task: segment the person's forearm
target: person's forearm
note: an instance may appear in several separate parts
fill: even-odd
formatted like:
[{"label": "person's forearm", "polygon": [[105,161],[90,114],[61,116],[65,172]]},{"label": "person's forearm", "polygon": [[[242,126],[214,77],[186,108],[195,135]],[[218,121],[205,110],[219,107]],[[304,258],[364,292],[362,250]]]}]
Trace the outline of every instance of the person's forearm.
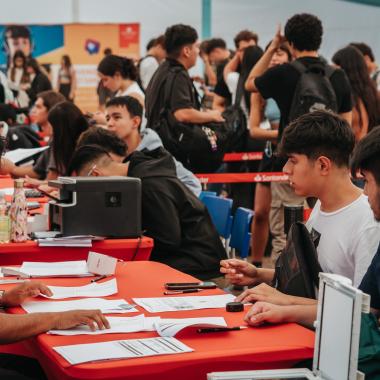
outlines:
[{"label": "person's forearm", "polygon": [[240,61],[238,55],[236,54],[225,66],[223,72],[223,76],[225,81],[227,82],[227,78],[230,73],[233,72],[237,72],[237,71],[239,64]]},{"label": "person's forearm", "polygon": [[257,92],[257,89],[254,83],[255,78],[263,74],[268,68],[273,55],[274,54],[276,50],[274,50],[270,48],[268,48],[268,49],[263,55],[252,69],[245,83],[245,89],[248,91]]},{"label": "person's forearm", "polygon": [[313,305],[306,305],[288,306],[284,306],[284,313],[285,317],[283,322],[296,323],[302,324],[302,325],[310,328],[314,328],[314,322],[317,316],[317,304]]},{"label": "person's forearm", "polygon": [[205,73],[208,79],[208,84],[213,87],[216,85],[217,81],[217,77],[212,67],[208,61],[205,61]]},{"label": "person's forearm", "polygon": [[223,112],[225,109],[225,98],[222,97],[216,94],[214,94],[213,98],[212,109],[217,110],[218,110],[221,112]]},{"label": "person's forearm", "polygon": [[209,122],[214,121],[214,116],[208,112],[206,110],[205,112],[199,111],[195,109],[190,108],[188,109],[181,109],[174,112],[174,117],[180,122],[185,123],[189,123],[200,124]]},{"label": "person's forearm", "polygon": [[274,269],[262,268],[257,268],[257,279],[256,283],[260,282],[260,283],[264,282],[270,284],[273,280],[275,272],[275,270]]},{"label": "person's forearm", "polygon": [[2,313],[0,313],[0,344],[6,344],[23,340],[55,328],[57,318],[59,318],[59,314],[55,313],[36,313],[20,315],[13,315]]},{"label": "person's forearm", "polygon": [[289,295],[290,304],[295,306],[298,305],[317,305],[317,300],[309,298],[295,296],[291,296]]},{"label": "person's forearm", "polygon": [[253,127],[254,126],[250,126],[250,136],[255,139],[262,140],[271,140],[276,141],[278,137],[278,131],[276,130],[269,130],[263,129],[257,126]]},{"label": "person's forearm", "polygon": [[20,166],[22,167],[17,166],[12,170],[11,175],[15,177],[23,177],[28,176],[32,178],[39,178],[38,174],[33,170],[33,166],[31,165],[27,165],[29,166]]}]

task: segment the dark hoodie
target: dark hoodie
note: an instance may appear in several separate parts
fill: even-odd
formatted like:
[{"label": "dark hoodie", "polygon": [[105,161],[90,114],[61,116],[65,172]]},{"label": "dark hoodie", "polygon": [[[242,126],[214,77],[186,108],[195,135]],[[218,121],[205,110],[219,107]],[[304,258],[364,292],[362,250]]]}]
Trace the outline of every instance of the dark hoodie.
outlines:
[{"label": "dark hoodie", "polygon": [[162,147],[152,151],[134,152],[129,159],[129,176],[140,178],[142,182],[142,224],[147,236],[154,238],[154,247],[151,255],[151,259],[168,265],[174,268],[203,280],[219,277],[219,261],[226,258],[226,253],[217,232],[205,207],[195,195],[177,178],[174,162],[171,156]]}]

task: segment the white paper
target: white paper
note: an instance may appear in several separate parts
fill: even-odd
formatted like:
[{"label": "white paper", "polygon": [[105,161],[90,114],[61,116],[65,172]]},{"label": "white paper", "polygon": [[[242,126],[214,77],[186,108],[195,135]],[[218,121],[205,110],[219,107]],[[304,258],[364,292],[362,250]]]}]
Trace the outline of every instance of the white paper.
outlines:
[{"label": "white paper", "polygon": [[173,319],[162,319],[158,320],[155,324],[155,328],[159,335],[163,337],[172,337],[176,335],[180,331],[186,328],[191,327],[203,328],[208,327],[227,327],[227,323],[223,317],[204,317],[202,318],[195,318]]},{"label": "white paper", "polygon": [[12,188],[1,188],[0,192],[4,194],[5,195],[13,195],[14,193],[14,187],[10,187]]},{"label": "white paper", "polygon": [[54,347],[54,350],[67,360],[71,365],[102,360],[117,359],[122,359],[161,355],[170,354],[176,354],[194,351],[175,338],[162,338],[152,338],[114,341],[98,343],[73,345],[66,346]]},{"label": "white paper", "polygon": [[231,294],[223,294],[225,295],[203,296],[168,297],[146,298],[133,298],[134,302],[145,309],[149,312],[154,313],[159,312],[174,311],[193,310],[213,308],[225,308],[226,303],[235,301],[235,296]]},{"label": "white paper", "polygon": [[48,332],[49,334],[69,336],[74,335],[99,335],[103,334],[124,333],[128,333],[146,331],[155,331],[155,323],[159,321],[161,317],[145,317],[144,314],[131,317],[106,317],[110,325],[110,329],[91,331],[88,325],[80,325],[75,328],[66,330],[51,330]]},{"label": "white paper", "polygon": [[21,304],[22,308],[28,313],[47,312],[60,312],[72,310],[89,310],[100,309],[104,314],[137,312],[138,310],[123,299],[114,300],[110,300],[99,298],[92,298],[90,299],[83,299],[68,301],[31,301]]},{"label": "white paper", "polygon": [[92,239],[88,238],[77,238],[73,239],[73,238],[69,239],[65,238],[46,238],[42,239],[37,239],[38,245],[42,247],[92,247]]},{"label": "white paper", "polygon": [[114,274],[116,269],[117,259],[113,257],[106,255],[90,251],[88,257],[87,262],[88,270],[92,273],[103,275],[110,275]]},{"label": "white paper", "polygon": [[53,262],[24,262],[19,269],[20,272],[25,274],[31,277],[60,277],[58,276],[66,277],[75,276],[73,277],[84,276],[92,276],[93,274],[89,273],[86,261],[81,260],[79,261]]},{"label": "white paper", "polygon": [[25,149],[21,148],[9,151],[4,154],[4,157],[16,164],[21,161],[45,150],[49,148],[49,146],[44,146],[44,147]]},{"label": "white paper", "polygon": [[74,286],[69,287],[55,286],[49,286],[49,287],[53,294],[51,297],[45,297],[51,299],[60,299],[80,297],[103,297],[112,295],[118,293],[117,282],[114,277],[113,279],[101,283],[95,282],[82,286]]}]

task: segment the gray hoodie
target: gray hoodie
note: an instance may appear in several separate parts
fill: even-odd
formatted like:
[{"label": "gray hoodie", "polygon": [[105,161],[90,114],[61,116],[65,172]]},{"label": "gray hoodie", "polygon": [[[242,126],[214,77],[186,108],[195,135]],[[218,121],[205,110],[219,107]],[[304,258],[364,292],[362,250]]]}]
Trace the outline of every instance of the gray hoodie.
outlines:
[{"label": "gray hoodie", "polygon": [[[176,166],[176,171],[178,179],[182,182],[198,197],[201,191],[201,186],[200,182],[197,177],[195,177],[193,173],[185,168],[182,163],[178,161],[173,157],[174,162]],[[142,139],[136,150],[141,151],[144,149],[151,151],[163,146],[161,139],[155,131],[149,128],[145,128],[141,133],[141,137]]]}]

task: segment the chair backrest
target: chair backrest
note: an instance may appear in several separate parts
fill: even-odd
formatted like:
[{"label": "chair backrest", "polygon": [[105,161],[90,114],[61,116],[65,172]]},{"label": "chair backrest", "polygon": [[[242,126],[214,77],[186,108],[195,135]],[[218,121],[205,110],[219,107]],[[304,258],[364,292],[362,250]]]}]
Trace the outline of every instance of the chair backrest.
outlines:
[{"label": "chair backrest", "polygon": [[199,199],[202,201],[205,196],[215,196],[216,198],[217,194],[218,193],[211,191],[201,191],[200,196],[199,194]]},{"label": "chair backrest", "polygon": [[230,247],[238,251],[241,258],[246,258],[248,255],[250,244],[251,235],[250,231],[250,227],[254,213],[252,210],[246,208],[238,207],[234,215],[232,230],[231,232]]},{"label": "chair backrest", "polygon": [[218,232],[220,236],[226,239],[230,237],[231,232],[232,218],[231,213],[233,201],[230,199],[205,195],[202,200],[205,205]]}]

